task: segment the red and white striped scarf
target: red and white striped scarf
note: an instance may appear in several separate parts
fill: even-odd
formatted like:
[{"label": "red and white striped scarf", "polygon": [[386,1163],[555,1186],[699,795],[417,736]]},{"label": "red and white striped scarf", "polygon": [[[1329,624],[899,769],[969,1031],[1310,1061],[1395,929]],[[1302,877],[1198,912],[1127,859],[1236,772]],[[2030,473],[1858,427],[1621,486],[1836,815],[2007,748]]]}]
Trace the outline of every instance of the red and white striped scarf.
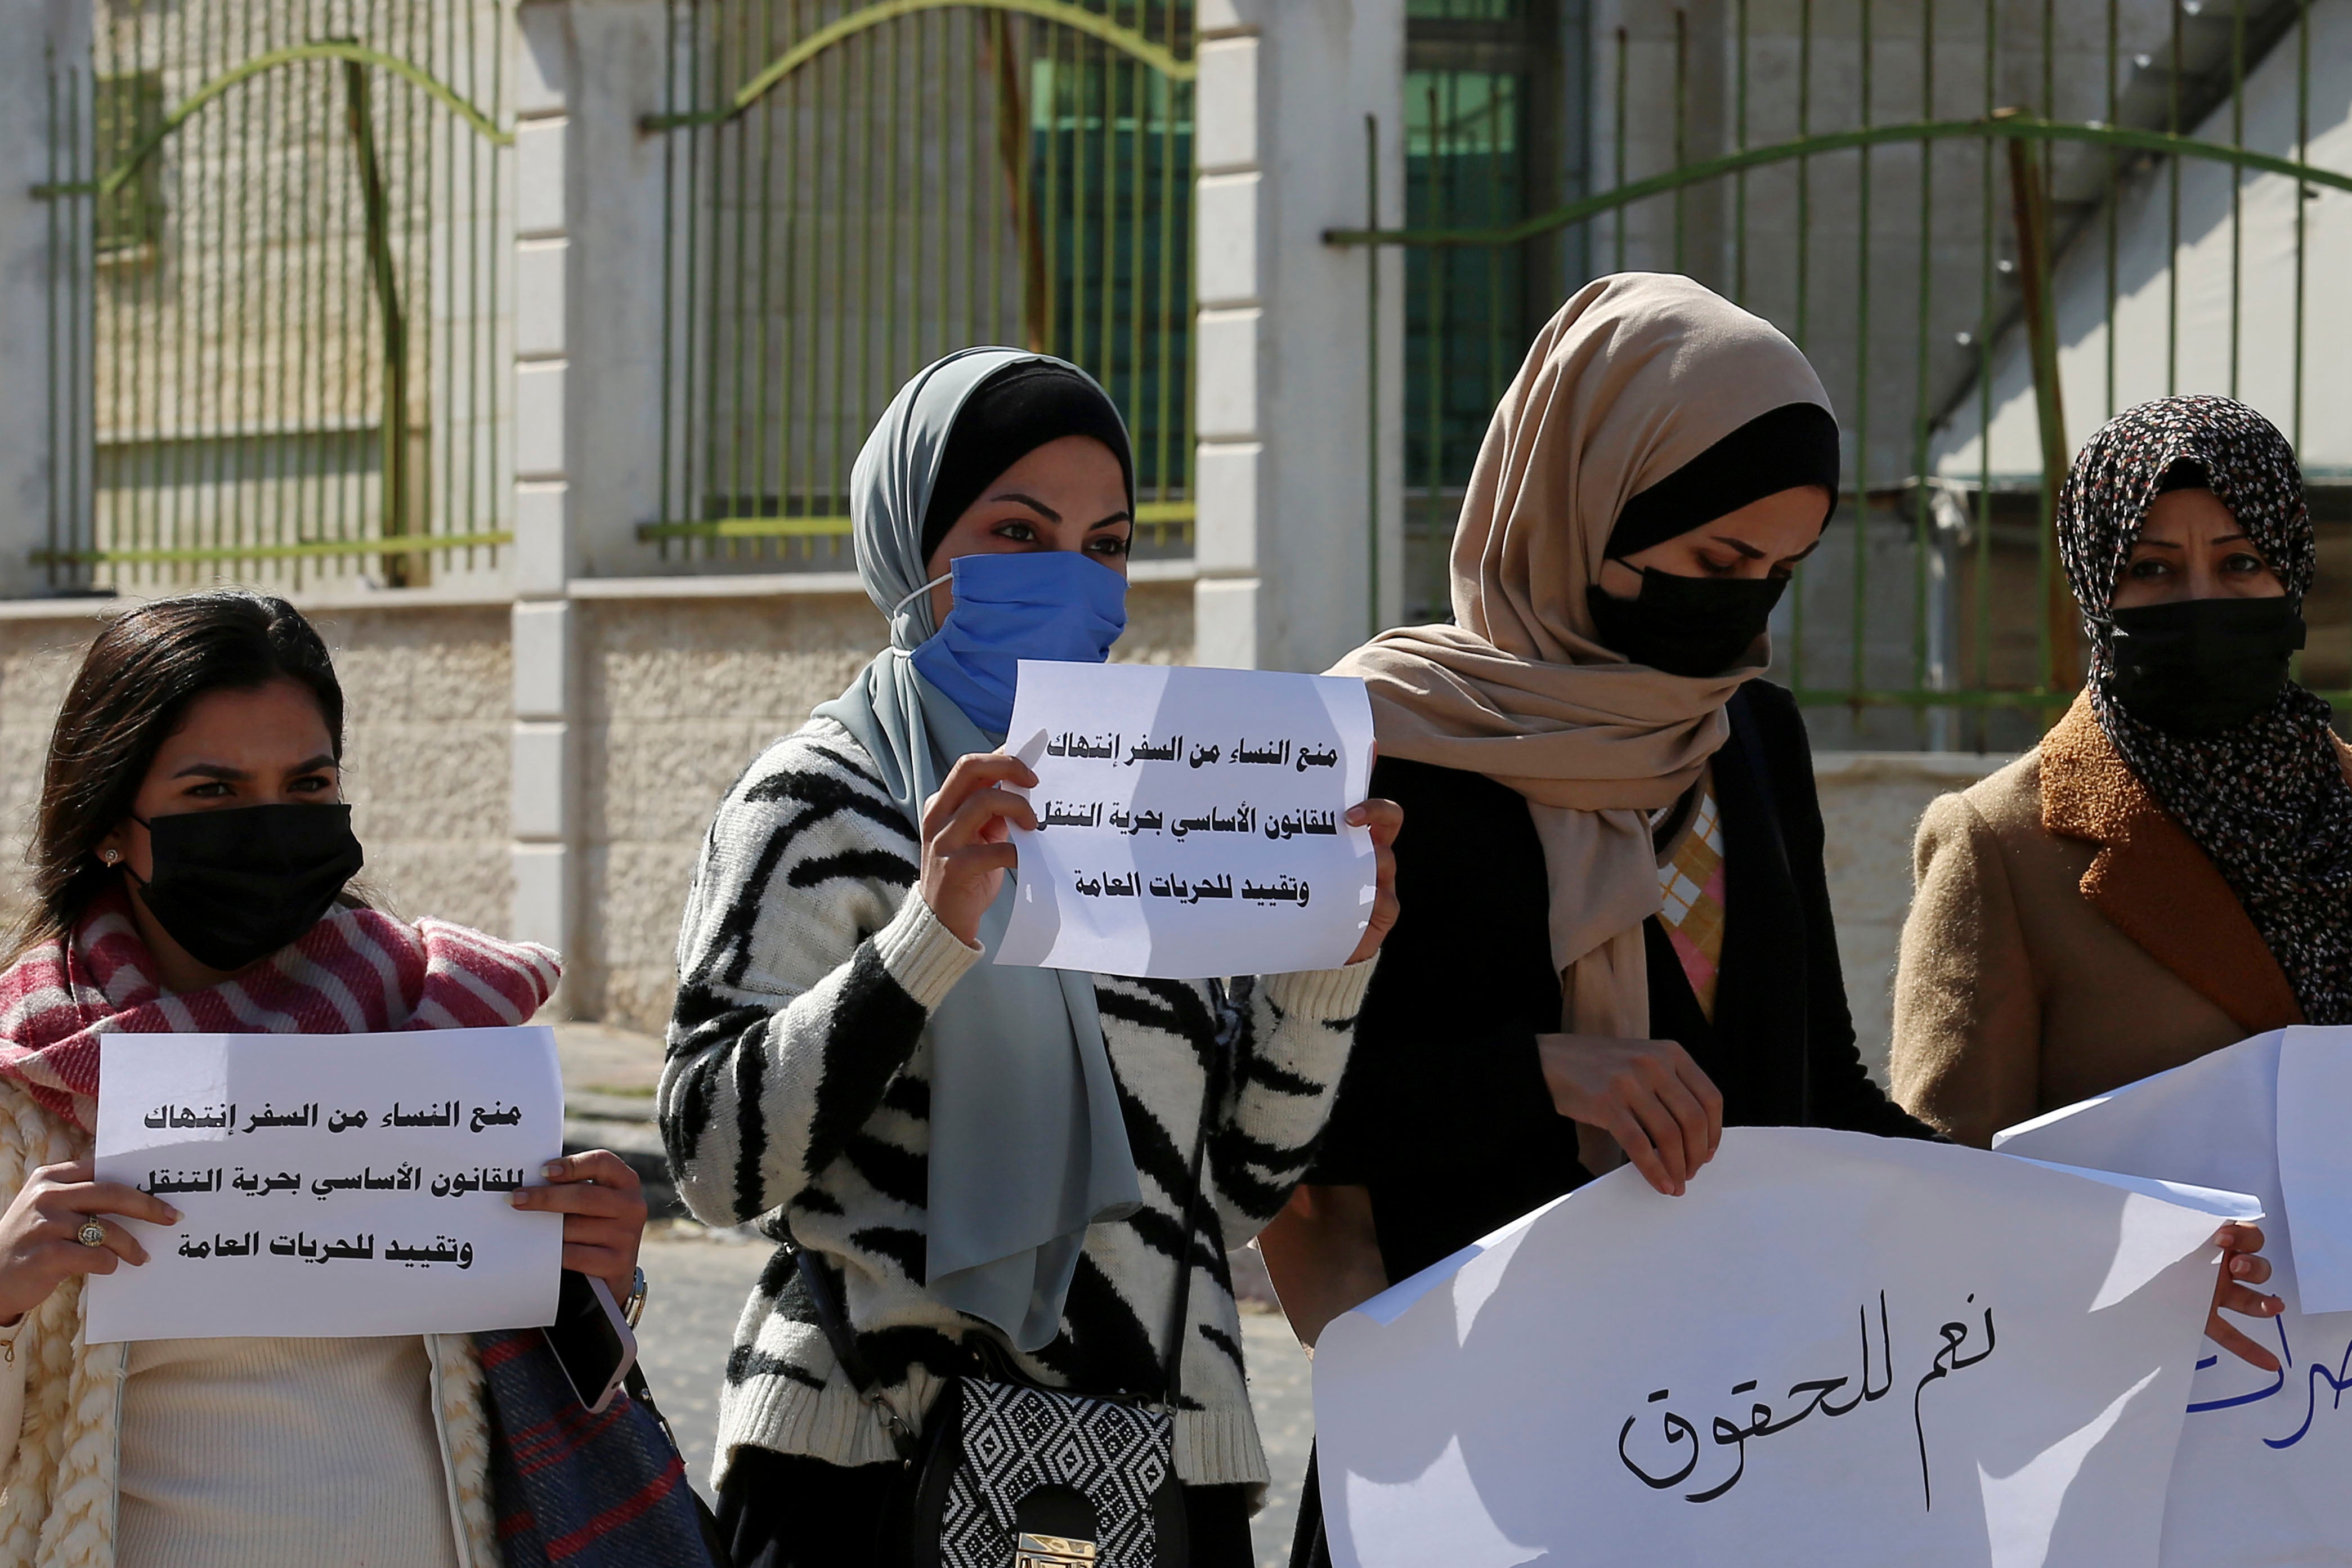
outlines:
[{"label": "red and white striped scarf", "polygon": [[244,976],[204,990],[167,994],[155,980],[153,962],[131,920],[127,898],[118,889],[95,900],[68,940],[34,949],[0,975],[0,1074],[23,1085],[44,1108],[94,1131],[101,1037],[110,1033],[355,1033],[520,1025],[549,997],[561,972],[556,953],[537,944],[508,942],[461,926],[428,919],[412,927],[375,910],[335,908],[298,941]]}]

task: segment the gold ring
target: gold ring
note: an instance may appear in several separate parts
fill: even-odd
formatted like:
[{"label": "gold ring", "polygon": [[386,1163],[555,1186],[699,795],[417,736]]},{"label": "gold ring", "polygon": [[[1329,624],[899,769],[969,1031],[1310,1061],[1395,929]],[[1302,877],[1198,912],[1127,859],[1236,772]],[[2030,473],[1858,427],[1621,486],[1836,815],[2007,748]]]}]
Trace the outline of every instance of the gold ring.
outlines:
[{"label": "gold ring", "polygon": [[104,1225],[96,1219],[89,1219],[75,1232],[75,1238],[83,1246],[95,1248],[104,1246],[107,1233]]}]

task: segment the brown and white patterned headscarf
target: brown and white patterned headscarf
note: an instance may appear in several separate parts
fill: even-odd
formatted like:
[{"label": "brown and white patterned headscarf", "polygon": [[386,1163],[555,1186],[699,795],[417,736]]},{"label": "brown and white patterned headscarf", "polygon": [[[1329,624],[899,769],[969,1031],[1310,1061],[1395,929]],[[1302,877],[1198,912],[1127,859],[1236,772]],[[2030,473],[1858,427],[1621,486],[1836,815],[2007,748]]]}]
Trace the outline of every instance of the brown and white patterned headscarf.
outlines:
[{"label": "brown and white patterned headscarf", "polygon": [[2111,602],[2159,483],[2177,461],[2195,462],[2291,596],[2300,602],[2314,580],[2315,546],[2297,459],[2288,442],[2262,415],[2240,402],[2209,395],[2153,400],[2117,416],[2091,437],[2075,458],[2059,500],[2057,530],[2061,557],[2093,645],[2088,695],[2104,731],[2155,797],[2216,863],[2285,973],[2309,1023],[2352,1024],[2352,795],[2330,731],[2330,706],[2299,684],[2288,683],[2271,710],[2231,731],[2198,740],[2172,734],[2132,718],[2115,699]]}]

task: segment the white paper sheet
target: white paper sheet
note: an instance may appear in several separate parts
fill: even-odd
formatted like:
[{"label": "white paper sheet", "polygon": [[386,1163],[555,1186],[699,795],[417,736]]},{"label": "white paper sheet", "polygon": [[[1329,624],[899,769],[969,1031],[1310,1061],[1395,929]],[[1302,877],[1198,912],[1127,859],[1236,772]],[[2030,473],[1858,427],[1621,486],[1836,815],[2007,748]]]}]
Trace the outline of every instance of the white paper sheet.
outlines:
[{"label": "white paper sheet", "polygon": [[[2347,1092],[2332,1058],[2347,1049],[2345,1029],[2297,1029],[2264,1034],[2109,1094],[2040,1117],[1998,1135],[2001,1151],[2243,1191],[2262,1200],[2273,1290],[2288,1310],[2271,1325],[2241,1319],[2245,1332],[2283,1357],[2283,1372],[2268,1374],[2208,1344],[2202,1346],[2172,1476],[2164,1491],[2162,1562],[2166,1568],[2270,1568],[2352,1562],[2352,1510],[2345,1507],[2346,1478],[2352,1473],[2352,1408],[2341,1408],[2340,1394],[2352,1388],[2352,1311],[2312,1311],[2300,1277],[2311,1261],[2342,1243],[2347,1189],[2315,1184],[2334,1159]],[[2282,1165],[2307,1173],[2302,1194],[2282,1184]]]},{"label": "white paper sheet", "polygon": [[2156,1497],[2168,1471],[2214,1270],[2217,1215],[2252,1213],[2246,1197],[2122,1185],[1980,1152],[1810,1129],[1734,1129],[1684,1198],[1661,1197],[1627,1167],[1561,1199],[1332,1323],[1315,1357],[1315,1400],[1327,1528],[1339,1568],[1490,1568],[1531,1562],[1602,1565],[1732,1562],[1757,1565],[2142,1568],[2157,1560]]},{"label": "white paper sheet", "polygon": [[1014,907],[995,962],[1141,976],[1190,979],[1331,968],[1345,963],[1361,938],[1376,892],[1371,835],[1342,819],[1368,791],[1373,731],[1361,680],[1270,671],[1022,661],[1007,747],[1037,772],[1038,784],[1027,793],[1041,827],[1013,834],[1019,862]]},{"label": "white paper sheet", "polygon": [[562,1092],[551,1029],[522,1027],[337,1036],[113,1034],[103,1048],[95,1160],[99,1177],[155,1192],[182,1215],[171,1228],[129,1220],[151,1260],[88,1281],[88,1340],[268,1336],[323,1337],[465,1331],[542,1325],[554,1321],[561,1267],[561,1215],[514,1211],[506,1192],[543,1182],[541,1166],[562,1152]]},{"label": "white paper sheet", "polygon": [[2296,1026],[2284,1031],[2277,1069],[2278,1159],[2283,1210],[2294,1226],[2298,1305],[2305,1314],[2352,1312],[2352,1139],[2346,1136],[2347,1121],[2352,1121],[2352,1027]]}]

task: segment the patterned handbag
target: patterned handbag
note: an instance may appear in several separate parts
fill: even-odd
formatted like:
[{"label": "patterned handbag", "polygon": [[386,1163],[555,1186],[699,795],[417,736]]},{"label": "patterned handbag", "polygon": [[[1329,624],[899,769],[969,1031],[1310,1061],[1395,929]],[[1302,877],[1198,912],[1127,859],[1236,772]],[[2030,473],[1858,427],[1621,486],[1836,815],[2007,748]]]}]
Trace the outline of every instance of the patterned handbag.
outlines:
[{"label": "patterned handbag", "polygon": [[[992,1342],[979,1341],[973,1359],[987,1370],[951,1377],[935,1402],[919,1438],[883,1399],[826,1276],[806,1250],[794,1247],[796,1266],[827,1339],[850,1382],[882,1417],[906,1466],[911,1492],[908,1531],[889,1568],[1188,1568],[1189,1550],[1184,1500],[1174,1462],[1173,1436],[1192,1268],[1190,1258],[1181,1258],[1162,1363],[1162,1391],[1158,1397],[1090,1396],[1039,1386],[1023,1377]],[[1210,1120],[1221,1073],[1212,1070],[1203,1100],[1182,1212],[1183,1237],[1192,1236]]]}]

